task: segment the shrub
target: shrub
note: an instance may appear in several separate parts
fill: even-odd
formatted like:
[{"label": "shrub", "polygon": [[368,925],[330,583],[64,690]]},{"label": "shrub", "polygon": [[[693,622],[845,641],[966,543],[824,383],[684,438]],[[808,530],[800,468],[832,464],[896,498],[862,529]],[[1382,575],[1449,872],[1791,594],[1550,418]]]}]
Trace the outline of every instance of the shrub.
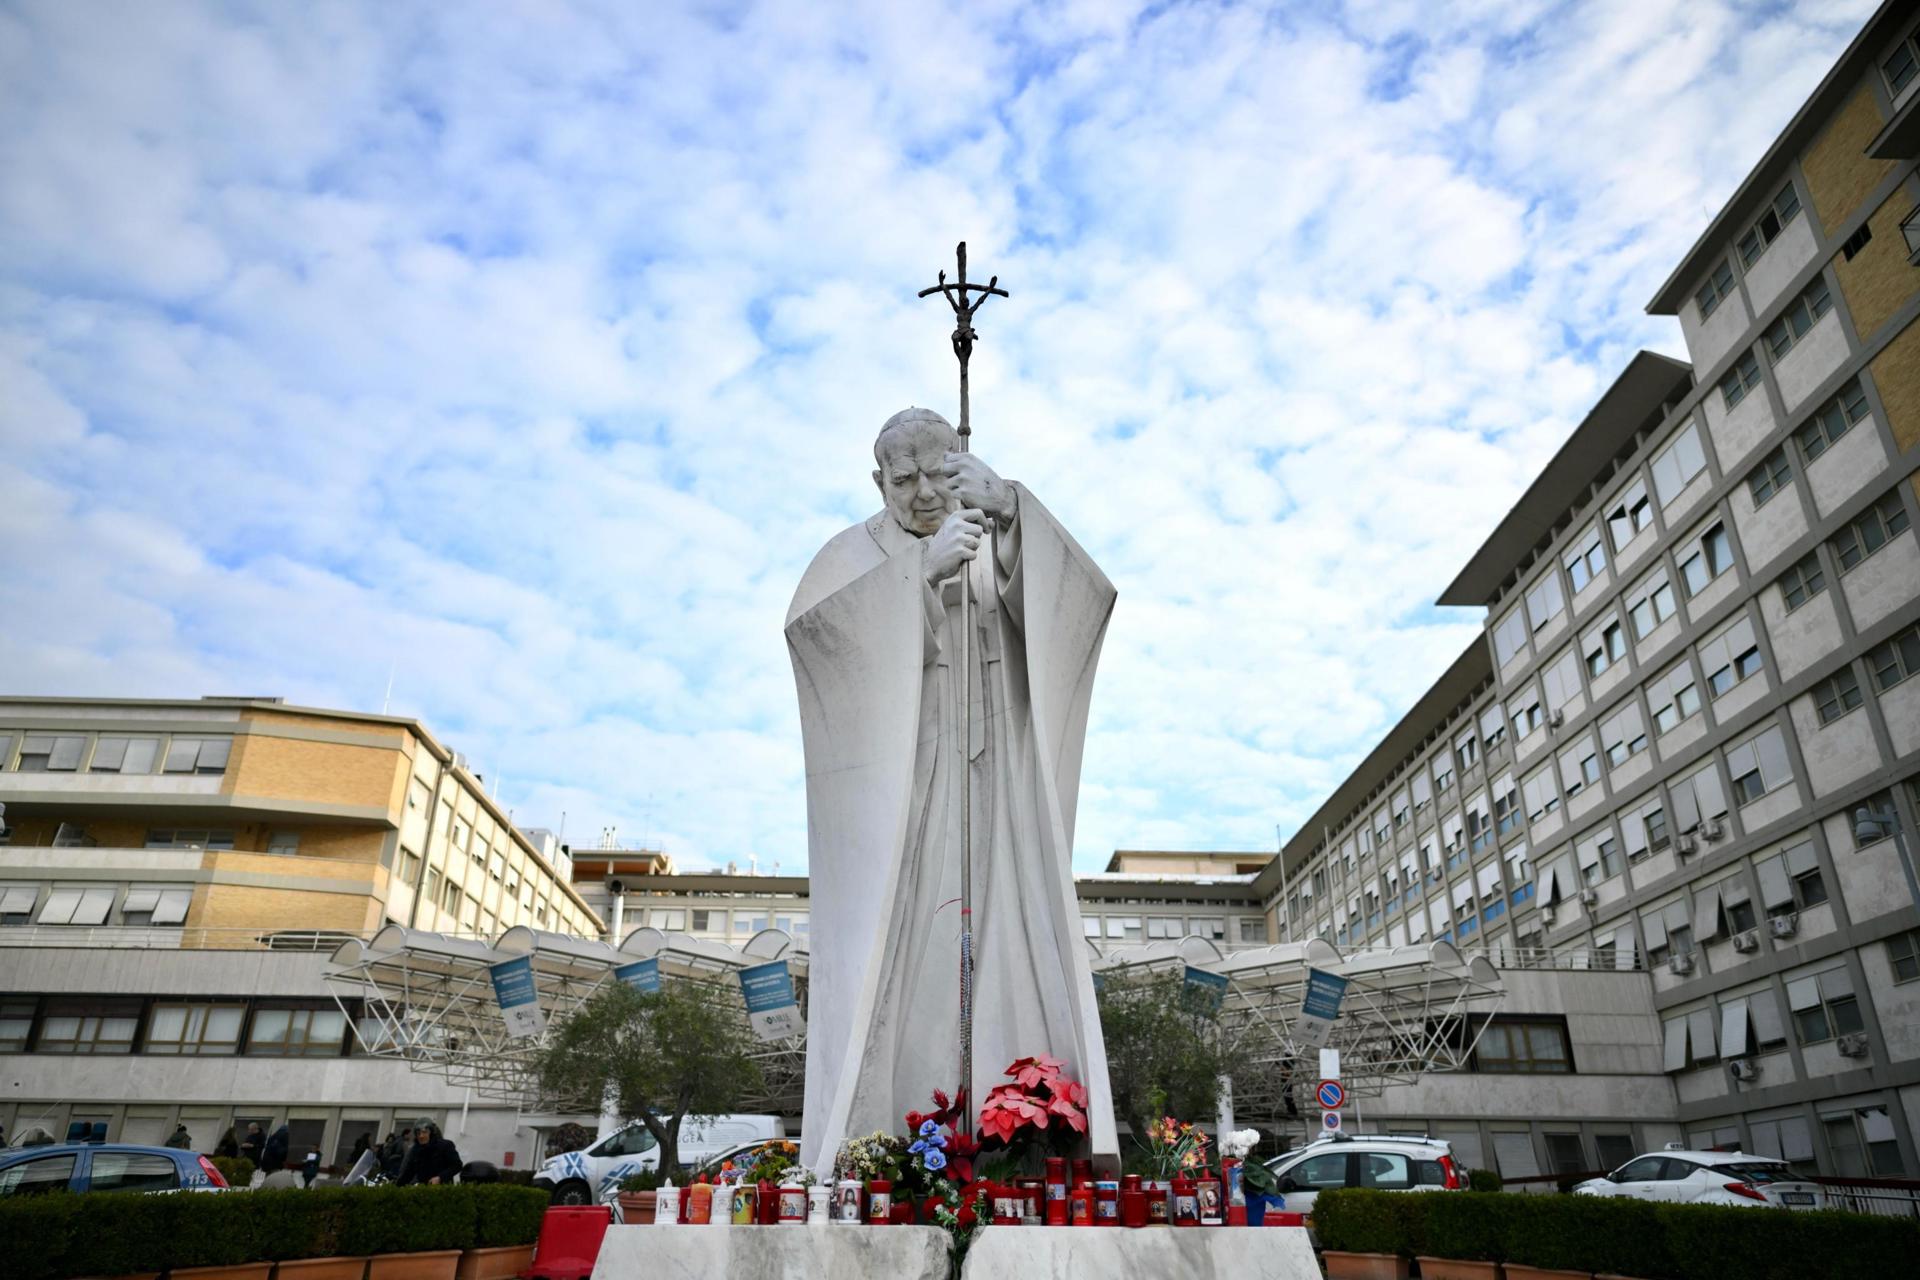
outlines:
[{"label": "shrub", "polygon": [[483,1248],[532,1244],[538,1237],[545,1212],[550,1202],[546,1192],[529,1187],[483,1185],[472,1188],[477,1219],[474,1246]]},{"label": "shrub", "polygon": [[659,1190],[663,1177],[658,1169],[647,1169],[621,1180],[619,1187],[621,1191],[630,1193]]},{"label": "shrub", "polygon": [[51,1280],[74,1273],[63,1267],[74,1237],[84,1230],[80,1223],[83,1196],[47,1195],[0,1199],[0,1240],[6,1241],[7,1270],[12,1280]]},{"label": "shrub", "polygon": [[1323,1192],[1314,1202],[1314,1225],[1323,1248],[1353,1252],[1390,1254],[1405,1253],[1405,1235],[1402,1216],[1394,1202],[1407,1197],[1377,1190],[1352,1189]]},{"label": "shrub", "polygon": [[208,1159],[232,1188],[248,1189],[257,1167],[253,1161],[245,1157],[234,1157],[213,1156]]},{"label": "shrub", "polygon": [[1522,1197],[1503,1195],[1460,1195],[1442,1193],[1414,1193],[1418,1198],[1433,1201],[1426,1213],[1427,1247],[1430,1256],[1475,1261],[1505,1261],[1505,1230],[1515,1205],[1522,1203]]},{"label": "shrub", "polygon": [[1503,1188],[1503,1180],[1497,1172],[1489,1169],[1470,1169],[1468,1173],[1468,1185],[1470,1190],[1477,1192],[1500,1192]]},{"label": "shrub", "polygon": [[477,1225],[474,1196],[478,1188],[460,1186],[352,1188],[345,1193],[354,1198],[347,1203],[340,1236],[340,1252],[347,1256],[471,1248]]},{"label": "shrub", "polygon": [[1610,1272],[1643,1276],[1665,1274],[1668,1268],[1661,1235],[1649,1203],[1584,1196],[1508,1196],[1502,1243],[1507,1261],[1544,1268]]}]

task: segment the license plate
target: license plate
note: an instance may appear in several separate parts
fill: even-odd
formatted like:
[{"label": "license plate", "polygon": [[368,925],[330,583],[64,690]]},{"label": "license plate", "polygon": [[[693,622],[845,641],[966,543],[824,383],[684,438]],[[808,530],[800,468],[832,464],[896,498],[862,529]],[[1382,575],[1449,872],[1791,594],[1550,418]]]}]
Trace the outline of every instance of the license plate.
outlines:
[{"label": "license plate", "polygon": [[1782,1196],[1783,1201],[1788,1204],[1801,1205],[1811,1205],[1815,1203],[1815,1197],[1809,1193],[1786,1192]]}]

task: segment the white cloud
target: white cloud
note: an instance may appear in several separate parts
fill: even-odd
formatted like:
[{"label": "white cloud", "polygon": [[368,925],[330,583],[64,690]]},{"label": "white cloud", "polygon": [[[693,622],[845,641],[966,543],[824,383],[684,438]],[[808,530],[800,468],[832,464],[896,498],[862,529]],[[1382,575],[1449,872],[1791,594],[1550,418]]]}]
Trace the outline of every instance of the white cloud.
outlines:
[{"label": "white cloud", "polygon": [[615,4],[433,9],[40,4],[0,12],[0,665],[13,692],[162,696],[271,691],[305,702],[376,710],[393,669],[396,710],[420,716],[489,771],[522,822],[654,837],[687,860],[805,860],[799,744],[780,622],[798,572],[822,540],[873,507],[868,446],[879,421],[906,402],[951,405],[953,372],[938,306],[913,300],[959,239],[1015,292],[982,312],[976,388],[981,453],[1037,490],[1121,588],[1095,698],[1076,860],[1092,868],[1116,845],[1261,846],[1298,823],[1477,630],[1427,606],[1637,346],[1679,351],[1675,328],[1640,307],[1866,15],[1824,4],[1756,15],[1732,4],[1371,4],[1274,12],[1201,5],[741,5],[724,14]]}]

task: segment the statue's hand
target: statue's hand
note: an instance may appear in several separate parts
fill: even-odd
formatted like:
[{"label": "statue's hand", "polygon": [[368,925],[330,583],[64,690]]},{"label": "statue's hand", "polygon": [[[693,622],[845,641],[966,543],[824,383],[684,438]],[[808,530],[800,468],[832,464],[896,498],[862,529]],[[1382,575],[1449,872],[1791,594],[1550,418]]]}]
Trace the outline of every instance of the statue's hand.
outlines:
[{"label": "statue's hand", "polygon": [[959,508],[974,508],[1004,525],[1015,517],[1017,498],[1012,485],[1004,480],[975,454],[951,452],[944,457],[949,490],[957,499]]},{"label": "statue's hand", "polygon": [[962,564],[975,558],[984,532],[984,518],[981,510],[969,508],[955,511],[947,516],[940,529],[923,544],[926,580],[931,585],[937,585],[958,572]]}]

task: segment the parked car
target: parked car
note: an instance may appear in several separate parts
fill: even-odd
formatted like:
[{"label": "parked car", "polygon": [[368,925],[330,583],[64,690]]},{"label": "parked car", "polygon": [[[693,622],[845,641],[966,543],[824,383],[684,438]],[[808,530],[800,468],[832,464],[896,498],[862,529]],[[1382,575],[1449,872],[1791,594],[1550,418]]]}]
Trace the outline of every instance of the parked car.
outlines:
[{"label": "parked car", "polygon": [[[563,1153],[546,1161],[535,1174],[532,1184],[548,1191],[557,1205],[585,1205],[594,1203],[609,1185],[642,1172],[659,1168],[659,1149],[651,1132],[638,1120],[600,1139],[579,1151]],[[679,1137],[680,1168],[671,1173],[679,1181],[687,1168],[700,1166],[716,1155],[745,1144],[783,1137],[786,1129],[780,1117],[768,1115],[727,1115],[684,1120]]]},{"label": "parked car", "polygon": [[1683,1150],[1674,1143],[1661,1152],[1639,1155],[1606,1176],[1581,1183],[1574,1188],[1576,1194],[1639,1198],[1653,1201],[1795,1209],[1818,1209],[1828,1207],[1825,1188],[1805,1179],[1780,1159],[1739,1152]]},{"label": "parked car", "polygon": [[0,1198],[53,1192],[120,1191],[157,1192],[183,1190],[203,1191],[226,1190],[228,1183],[208,1158],[190,1151],[156,1146],[95,1143],[65,1143],[0,1152]]},{"label": "parked car", "polygon": [[732,1162],[737,1170],[758,1159],[760,1153],[770,1147],[780,1146],[788,1149],[789,1154],[797,1156],[797,1138],[767,1138],[745,1142],[718,1152],[691,1167],[696,1174],[705,1173],[711,1176],[718,1174],[726,1162]]},{"label": "parked car", "polygon": [[1346,1187],[1409,1191],[1462,1190],[1466,1184],[1452,1157],[1450,1144],[1439,1139],[1373,1135],[1342,1135],[1321,1139],[1268,1160],[1266,1165],[1276,1175],[1287,1211],[1310,1214],[1320,1192]]}]

